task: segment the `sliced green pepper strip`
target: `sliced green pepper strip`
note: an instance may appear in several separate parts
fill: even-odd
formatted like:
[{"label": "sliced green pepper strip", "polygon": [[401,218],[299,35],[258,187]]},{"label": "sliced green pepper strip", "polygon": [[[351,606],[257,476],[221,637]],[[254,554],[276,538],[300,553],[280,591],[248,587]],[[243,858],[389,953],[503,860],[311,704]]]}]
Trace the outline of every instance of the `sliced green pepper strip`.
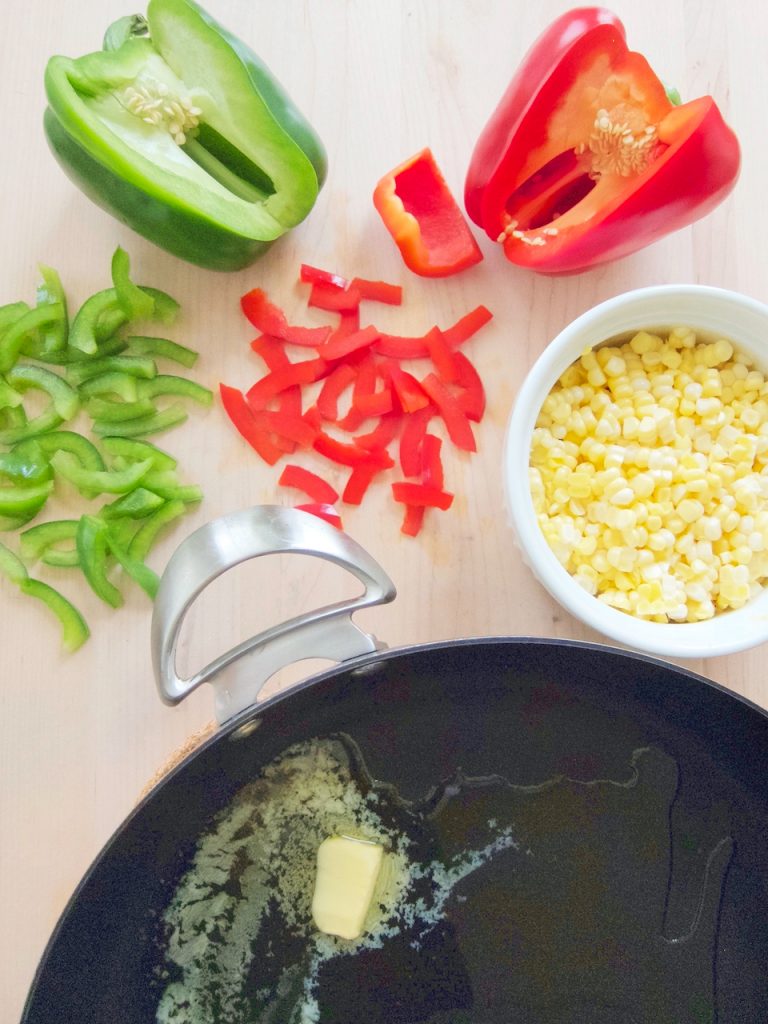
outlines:
[{"label": "sliced green pepper strip", "polygon": [[133,519],[129,517],[120,517],[116,518],[107,518],[110,533],[124,549],[129,550],[130,546],[140,527],[140,525]]},{"label": "sliced green pepper strip", "polygon": [[156,471],[149,471],[142,480],[142,485],[164,499],[169,500],[180,500],[187,504],[195,503],[201,501],[203,496],[202,491],[198,485],[182,485],[173,471]]},{"label": "sliced green pepper strip", "polygon": [[168,326],[174,323],[180,311],[180,304],[170,295],[164,291],[150,286],[140,285],[140,289],[153,299],[154,305],[154,312],[152,319]]},{"label": "sliced green pepper strip", "polygon": [[140,381],[138,389],[140,397],[152,398],[161,395],[173,395],[187,398],[205,406],[211,406],[213,399],[213,394],[211,390],[193,381],[176,375],[164,374],[159,374],[152,379]]},{"label": "sliced green pepper strip", "polygon": [[43,265],[39,268],[43,279],[37,290],[37,306],[54,303],[60,303],[63,311],[61,317],[46,327],[41,337],[27,342],[23,347],[24,354],[35,359],[43,359],[49,355],[61,352],[66,349],[68,337],[68,322],[66,297],[58,272],[52,268]]},{"label": "sliced green pepper strip", "polygon": [[43,391],[49,395],[56,410],[63,420],[72,419],[79,409],[79,399],[76,391],[69,383],[60,376],[52,371],[43,367],[22,363],[18,363],[7,374],[7,381],[18,391],[23,392],[31,388]]},{"label": "sliced green pepper strip", "polygon": [[98,341],[97,330],[99,321],[102,315],[117,313],[118,320],[122,315],[122,324],[129,318],[120,304],[115,287],[98,292],[86,299],[76,314],[71,326],[69,334],[69,345],[73,348],[89,355],[94,354],[98,351]]},{"label": "sliced green pepper strip", "polygon": [[83,469],[95,471],[105,470],[106,466],[100,453],[94,444],[85,437],[73,431],[62,430],[47,433],[16,447],[14,451],[28,451],[28,446],[37,445],[43,454],[49,457],[59,451],[67,452],[76,458]]},{"label": "sliced green pepper strip", "polygon": [[112,256],[111,271],[113,283],[120,305],[130,320],[137,319],[148,319],[154,314],[155,304],[151,296],[136,285],[130,278],[130,259],[128,253],[119,246]]},{"label": "sliced green pepper strip", "polygon": [[86,410],[92,419],[104,422],[120,422],[150,415],[156,411],[155,407],[149,398],[144,398],[134,402],[121,402],[95,397],[88,401]]},{"label": "sliced green pepper strip", "polygon": [[42,507],[53,488],[53,481],[49,480],[35,485],[0,487],[0,515],[15,517],[22,517],[30,513],[34,514]]},{"label": "sliced green pepper strip", "polygon": [[33,520],[43,506],[44,502],[36,508],[24,515],[18,516],[0,516],[0,532],[6,532],[17,531],[28,523]]},{"label": "sliced green pepper strip", "polygon": [[0,572],[4,575],[12,582],[19,585],[28,578],[28,573],[26,567],[22,561],[13,551],[0,542]]},{"label": "sliced green pepper strip", "polygon": [[[61,351],[42,353],[35,353],[32,357],[41,363],[68,367],[74,364],[80,364],[95,357],[69,347]],[[105,357],[111,355],[117,355],[127,350],[127,344],[125,340],[119,337],[109,337],[104,342],[100,342],[98,351],[99,357]]]},{"label": "sliced green pepper strip", "polygon": [[113,372],[124,373],[133,377],[144,379],[154,378],[157,374],[157,366],[151,358],[129,355],[116,355],[103,358],[97,358],[71,364],[67,369],[68,380],[76,387],[91,378]]},{"label": "sliced green pepper strip", "polygon": [[102,445],[105,451],[114,457],[119,456],[131,461],[142,461],[146,459],[151,459],[155,470],[174,470],[177,465],[177,460],[171,455],[147,441],[115,436],[107,436],[102,439]]},{"label": "sliced green pepper strip", "polygon": [[52,567],[61,568],[73,568],[81,566],[78,553],[76,549],[64,549],[50,548],[44,551],[40,560],[45,564]]},{"label": "sliced green pepper strip", "polygon": [[103,471],[83,469],[69,453],[58,451],[51,457],[51,464],[55,472],[65,478],[86,496],[103,493],[123,494],[135,487],[142,478],[152,468],[152,462],[148,460],[132,464],[124,470],[107,470]]},{"label": "sliced green pepper strip", "polygon": [[26,302],[22,301],[0,305],[0,335],[19,320],[22,315],[29,311],[30,307]]},{"label": "sliced green pepper strip", "polygon": [[141,561],[134,559],[130,554],[121,544],[116,535],[109,531],[107,541],[111,552],[126,572],[147,594],[153,601],[159,587],[160,579],[156,572]]},{"label": "sliced green pepper strip", "polygon": [[41,483],[53,479],[49,461],[42,447],[36,439],[31,439],[16,446],[9,452],[0,453],[0,476],[4,477],[14,484],[24,485]]},{"label": "sliced green pepper strip", "polygon": [[17,427],[13,427],[0,431],[0,443],[11,444],[53,429],[64,421],[72,418],[79,409],[79,398],[76,391],[62,378],[46,368],[27,364],[18,364],[8,372],[7,379],[15,389],[23,392],[30,388],[41,390],[50,396],[51,404],[39,415]]},{"label": "sliced green pepper strip", "polygon": [[165,338],[148,336],[130,336],[126,338],[128,350],[131,354],[141,356],[150,356],[158,358],[164,358],[180,364],[188,368],[193,368],[198,358],[198,352]]},{"label": "sliced green pepper strip", "polygon": [[25,313],[13,323],[0,339],[0,372],[7,373],[16,362],[26,341],[38,331],[40,327],[55,323],[65,317],[65,311],[63,305],[57,302],[40,305]]},{"label": "sliced green pepper strip", "polygon": [[135,489],[102,508],[101,513],[108,520],[123,518],[127,517],[136,519],[143,518],[151,514],[164,504],[164,498],[157,493],[142,486]]},{"label": "sliced green pepper strip", "polygon": [[75,651],[88,639],[90,632],[86,622],[80,612],[62,595],[56,590],[45,583],[35,579],[29,578],[20,583],[20,588],[23,593],[41,600],[58,618],[62,627],[62,646],[69,652]]},{"label": "sliced green pepper strip", "polygon": [[171,428],[185,421],[188,417],[186,412],[180,404],[176,403],[167,408],[148,416],[117,423],[94,421],[93,429],[96,434],[101,436],[112,435],[131,437],[143,436],[158,433]]},{"label": "sliced green pepper strip", "polygon": [[82,399],[97,395],[110,394],[116,395],[127,402],[135,402],[138,398],[137,382],[136,378],[128,374],[112,371],[88,379],[78,386],[78,391]]},{"label": "sliced green pepper strip", "polygon": [[54,544],[65,540],[74,541],[78,526],[78,520],[53,520],[27,529],[20,536],[20,546],[22,557],[29,562],[35,561],[41,557],[46,550]]},{"label": "sliced green pepper strip", "polygon": [[76,542],[80,565],[87,581],[95,593],[106,603],[117,609],[123,602],[122,595],[118,589],[107,577],[108,537],[107,526],[103,521],[93,516],[83,515],[79,521],[76,536]]},{"label": "sliced green pepper strip", "polygon": [[175,519],[185,514],[187,508],[182,500],[172,500],[167,502],[148,518],[139,529],[131,541],[128,551],[131,558],[143,562],[146,558],[157,539],[158,535],[163,528]]},{"label": "sliced green pepper strip", "polygon": [[20,406],[23,402],[23,396],[17,391],[4,379],[0,377],[0,408],[14,408]]}]

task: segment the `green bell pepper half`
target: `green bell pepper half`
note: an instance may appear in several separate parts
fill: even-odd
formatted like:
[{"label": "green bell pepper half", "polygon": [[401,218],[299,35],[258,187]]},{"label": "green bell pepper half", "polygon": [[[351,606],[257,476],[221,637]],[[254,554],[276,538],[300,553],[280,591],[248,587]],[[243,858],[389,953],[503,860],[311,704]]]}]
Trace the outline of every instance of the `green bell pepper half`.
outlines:
[{"label": "green bell pepper half", "polygon": [[146,18],[123,19],[107,35],[105,50],[73,59],[56,55],[48,63],[44,79],[49,105],[43,120],[50,147],[67,174],[95,202],[154,243],[185,260],[214,270],[234,270],[249,265],[276,239],[304,219],[313,207],[326,173],[326,157],[321,141],[259,58],[191,0],[150,0]]}]

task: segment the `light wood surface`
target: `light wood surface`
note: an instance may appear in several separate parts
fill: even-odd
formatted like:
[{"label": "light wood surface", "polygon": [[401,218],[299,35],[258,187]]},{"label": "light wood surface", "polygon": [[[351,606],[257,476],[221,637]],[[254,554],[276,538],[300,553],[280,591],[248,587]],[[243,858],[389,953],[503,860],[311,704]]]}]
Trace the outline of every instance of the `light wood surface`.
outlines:
[{"label": "light wood surface", "polygon": [[[47,150],[42,127],[44,62],[55,52],[75,56],[99,47],[104,27],[131,9],[121,0],[81,0],[74,6],[47,0],[4,0],[0,70],[3,122],[0,303],[34,296],[39,261],[59,268],[73,305],[109,282],[109,260],[117,243],[129,250],[137,278],[177,295],[184,310],[172,336],[202,352],[195,377],[205,383],[250,384],[261,366],[247,348],[251,333],[239,311],[239,295],[259,284],[301,322],[322,322],[306,313],[296,274],[302,260],[337,271],[403,283],[406,297],[401,309],[383,309],[376,319],[398,333],[420,333],[433,323],[446,324],[482,301],[496,317],[468,348],[487,384],[489,411],[477,432],[479,453],[471,458],[447,456],[447,481],[458,497],[449,514],[433,516],[417,541],[399,535],[400,514],[381,487],[361,509],[344,510],[347,529],[391,573],[400,594],[394,604],[359,615],[358,621],[393,646],[460,636],[509,633],[600,640],[563,612],[535,583],[513,544],[502,498],[501,458],[504,427],[520,382],[536,356],[566,323],[599,301],[635,286],[692,281],[731,288],[768,301],[768,204],[765,200],[768,7],[753,0],[730,4],[684,0],[615,1],[632,43],[685,98],[713,92],[743,144],[743,172],[735,193],[707,219],[618,264],[582,275],[551,280],[513,268],[483,236],[484,263],[452,279],[429,282],[406,271],[370,200],[380,175],[428,144],[458,197],[475,139],[529,43],[568,3],[488,0],[349,0],[264,3],[251,0],[209,0],[210,11],[258,51],[316,126],[329,149],[330,177],[310,218],[252,268],[225,276],[183,264],[138,237],[95,207],[70,184]],[[17,1021],[39,956],[63,906],[84,871],[164,759],[213,716],[209,691],[199,692],[176,711],[160,705],[148,657],[151,607],[140,591],[126,587],[126,607],[114,613],[79,585],[51,572],[44,577],[76,597],[92,628],[92,640],[75,656],[62,656],[56,626],[44,611],[0,580],[0,907],[0,1021]],[[180,539],[209,518],[255,503],[290,500],[274,486],[280,470],[260,464],[215,406],[157,441],[178,456],[185,479],[201,483],[207,497],[152,553],[151,562],[159,571]],[[310,564],[297,570],[277,559],[238,571],[216,586],[196,615],[186,654],[196,664],[257,628],[323,602],[346,588],[332,571]],[[695,662],[690,666],[768,708],[765,648],[726,658]]]}]

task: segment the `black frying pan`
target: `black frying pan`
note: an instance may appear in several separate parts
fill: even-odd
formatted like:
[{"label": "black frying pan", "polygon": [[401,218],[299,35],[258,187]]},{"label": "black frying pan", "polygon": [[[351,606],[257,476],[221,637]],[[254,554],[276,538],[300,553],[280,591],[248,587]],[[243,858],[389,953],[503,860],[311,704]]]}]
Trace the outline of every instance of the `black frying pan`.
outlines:
[{"label": "black frying pan", "polygon": [[[435,927],[393,936],[379,948],[332,960],[318,978],[317,1019],[335,1024],[510,1023],[730,1024],[768,1021],[768,717],[762,710],[692,673],[648,657],[570,641],[495,638],[451,642],[370,654],[323,673],[230,722],[165,778],[119,829],[73,895],[45,952],[24,1011],[23,1024],[150,1024],[166,983],[158,921],[194,854],[197,841],[239,789],[294,743],[337,736],[361,757],[371,778],[395,787],[428,857],[450,863],[459,844],[483,845],[489,821],[506,819],[518,841],[456,885]],[[298,955],[294,942],[276,928],[244,975],[245,1021],[292,1021],[288,1006],[259,1016],[267,990],[278,991],[282,967]]]}]

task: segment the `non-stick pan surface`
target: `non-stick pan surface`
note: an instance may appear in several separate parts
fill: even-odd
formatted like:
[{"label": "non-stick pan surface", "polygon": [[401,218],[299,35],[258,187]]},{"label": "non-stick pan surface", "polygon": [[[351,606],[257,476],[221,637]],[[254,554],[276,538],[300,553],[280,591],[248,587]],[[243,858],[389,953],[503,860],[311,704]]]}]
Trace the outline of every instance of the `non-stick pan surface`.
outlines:
[{"label": "non-stick pan surface", "polygon": [[[468,877],[446,906],[444,920],[416,944],[395,939],[378,950],[340,960],[326,978],[318,1004],[320,1020],[337,1024],[417,1022],[563,1024],[567,1022],[661,1024],[733,1024],[768,1020],[768,715],[694,674],[642,656],[574,642],[501,638],[452,642],[379,653],[324,673],[223,729],[168,776],[135,811],[99,856],[65,911],[41,964],[23,1016],[24,1024],[151,1024],[159,998],[156,924],[201,835],[235,792],[293,743],[342,734],[354,739],[373,778],[394,785],[404,801],[427,801],[443,779],[500,777],[514,787],[513,822],[523,842]],[[453,788],[444,817],[459,816],[466,837],[471,831],[474,789]],[[634,786],[626,784],[639,751],[650,751],[650,774]]]}]

